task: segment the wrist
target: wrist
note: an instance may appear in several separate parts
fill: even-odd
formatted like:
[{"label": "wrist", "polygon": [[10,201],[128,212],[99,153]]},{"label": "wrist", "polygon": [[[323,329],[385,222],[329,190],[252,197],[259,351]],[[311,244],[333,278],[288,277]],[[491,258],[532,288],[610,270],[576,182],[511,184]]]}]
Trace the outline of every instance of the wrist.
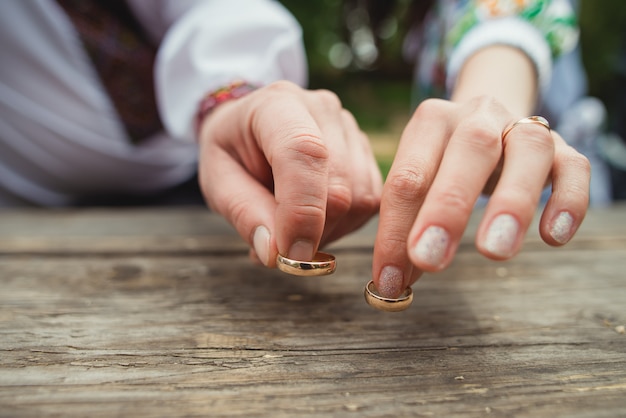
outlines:
[{"label": "wrist", "polygon": [[468,59],[460,70],[452,96],[452,100],[458,102],[464,102],[478,96],[490,96],[502,103],[510,112],[521,117],[530,114],[536,106],[539,87],[535,68],[531,60],[519,49],[504,45],[495,45],[481,49]]},{"label": "wrist", "polygon": [[201,100],[198,105],[195,120],[195,127],[196,137],[198,137],[203,121],[218,107],[224,103],[232,101],[242,97],[259,88],[259,86],[254,84],[243,81],[236,81],[234,82],[207,93]]}]

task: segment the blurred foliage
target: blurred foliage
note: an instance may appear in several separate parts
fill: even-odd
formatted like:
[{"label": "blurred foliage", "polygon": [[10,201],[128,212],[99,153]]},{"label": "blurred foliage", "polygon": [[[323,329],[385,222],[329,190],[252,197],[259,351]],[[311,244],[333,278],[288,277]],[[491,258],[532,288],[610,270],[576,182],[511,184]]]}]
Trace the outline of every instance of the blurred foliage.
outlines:
[{"label": "blurred foliage", "polygon": [[[410,75],[410,68],[401,58],[402,43],[409,23],[404,17],[411,0],[392,0],[380,3],[389,5],[389,18],[381,24],[372,21],[375,17],[370,18],[360,0],[319,0],[312,2],[306,2],[295,0],[280,0],[290,10],[303,27],[304,39],[307,50],[312,83],[340,78],[346,74],[378,76],[382,73],[388,77],[399,76],[405,78]],[[346,68],[338,68],[332,65],[333,47],[343,43],[353,47],[353,51],[359,48],[350,36],[357,32],[362,33],[361,28],[372,29],[372,40],[377,48],[378,56],[374,63],[360,64],[356,58]]]},{"label": "blurred foliage", "polygon": [[303,28],[303,35],[308,57],[309,63],[310,74],[312,78],[331,76],[337,76],[341,73],[333,69],[328,60],[328,51],[333,43],[338,41],[341,35],[343,23],[341,18],[342,0],[320,0],[314,1],[282,0],[281,2],[292,12]]},{"label": "blurred foliage", "polygon": [[613,128],[623,131],[624,118],[626,111],[626,0],[581,0],[579,17],[581,28],[581,51],[589,82],[589,93],[603,100],[609,110]]},{"label": "blurred foliage", "polygon": [[[284,4],[302,24],[309,62],[311,88],[327,88],[337,92],[346,107],[354,113],[363,129],[381,131],[387,129],[395,113],[407,114],[410,109],[411,66],[403,60],[401,51],[403,39],[410,23],[404,17],[410,0],[400,0],[392,1],[394,9],[391,15],[396,17],[396,29],[392,36],[381,37],[373,33],[380,53],[373,65],[359,66],[354,61],[343,69],[332,65],[331,50],[341,43],[350,46],[350,32],[347,28],[355,23],[350,21],[354,7],[360,5],[359,0],[318,0],[314,1],[282,0]],[[580,0],[581,50],[588,77],[590,95],[598,97],[604,101],[613,120],[620,121],[626,112],[626,0]]]},{"label": "blurred foliage", "polygon": [[[367,24],[367,16],[358,16],[363,22],[348,22],[359,14],[354,12],[354,4],[358,5],[358,1],[332,0],[319,0],[307,2],[299,0],[282,0],[281,2],[292,12],[303,28],[303,33],[309,64],[309,87],[330,89],[339,95],[345,107],[354,114],[362,128],[367,131],[382,131],[388,128],[395,114],[409,114],[411,87],[411,66],[402,59],[402,44],[406,27],[405,22],[395,21],[396,27],[391,35],[387,34],[383,37],[376,33],[372,33],[377,49],[377,57],[374,62],[363,65],[354,57],[344,68],[333,65],[333,53],[340,45],[349,50],[351,46],[349,25]],[[395,10],[391,13],[392,17],[402,16],[409,2],[400,0],[392,2]]]}]

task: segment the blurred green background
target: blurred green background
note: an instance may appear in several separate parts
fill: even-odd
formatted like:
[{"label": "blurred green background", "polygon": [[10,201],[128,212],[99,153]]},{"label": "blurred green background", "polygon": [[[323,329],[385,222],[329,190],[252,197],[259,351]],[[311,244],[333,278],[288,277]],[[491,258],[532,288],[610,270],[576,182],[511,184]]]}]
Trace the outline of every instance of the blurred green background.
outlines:
[{"label": "blurred green background", "polygon": [[[402,58],[402,43],[409,25],[409,0],[400,0],[378,3],[390,8],[387,18],[381,22],[373,22],[359,10],[363,3],[358,0],[281,0],[303,26],[310,71],[310,88],[329,88],[339,95],[345,107],[350,110],[370,137],[384,173],[389,167],[399,135],[411,112],[411,91],[412,67]],[[622,117],[626,110],[626,0],[580,0],[579,5],[579,18],[581,29],[581,48],[583,60],[587,73],[589,94],[603,100],[609,112],[609,128],[618,131],[624,129]],[[354,47],[355,37],[376,43],[377,50]],[[372,29],[369,34],[362,27]]]}]

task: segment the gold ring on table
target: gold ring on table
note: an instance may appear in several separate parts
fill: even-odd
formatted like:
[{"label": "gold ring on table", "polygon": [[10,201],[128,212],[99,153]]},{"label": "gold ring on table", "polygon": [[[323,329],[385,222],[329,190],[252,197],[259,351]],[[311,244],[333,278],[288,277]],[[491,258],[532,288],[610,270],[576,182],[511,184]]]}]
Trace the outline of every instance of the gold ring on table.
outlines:
[{"label": "gold ring on table", "polygon": [[370,280],[365,287],[364,295],[367,303],[371,306],[379,310],[390,312],[397,312],[405,310],[411,305],[413,298],[413,293],[411,287],[407,287],[403,293],[401,294],[399,298],[387,298],[379,295],[372,280]]},{"label": "gold ring on table", "polygon": [[514,123],[509,127],[505,130],[502,136],[503,139],[509,134],[512,129],[521,124],[538,124],[544,126],[549,131],[551,130],[550,125],[546,118],[539,116],[530,116],[521,119]]},{"label": "gold ring on table", "polygon": [[319,276],[331,274],[335,271],[336,265],[336,261],[334,256],[330,254],[322,252],[317,252],[312,261],[301,261],[290,259],[279,254],[277,257],[276,261],[278,269],[289,274],[301,276]]}]

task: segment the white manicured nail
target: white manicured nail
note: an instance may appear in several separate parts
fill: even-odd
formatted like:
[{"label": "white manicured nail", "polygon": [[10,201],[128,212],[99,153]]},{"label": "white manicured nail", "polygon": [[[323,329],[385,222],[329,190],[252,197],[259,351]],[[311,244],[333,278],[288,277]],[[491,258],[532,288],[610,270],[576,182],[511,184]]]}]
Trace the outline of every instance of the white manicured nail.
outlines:
[{"label": "white manicured nail", "polygon": [[573,218],[569,212],[564,211],[559,214],[554,223],[550,231],[550,234],[555,241],[561,244],[565,244],[570,240],[572,231],[573,223]]},{"label": "white manicured nail", "polygon": [[440,267],[444,261],[450,241],[448,232],[444,228],[437,226],[429,226],[422,234],[414,249],[414,254],[417,259],[423,263],[435,267]]},{"label": "white manicured nail", "polygon": [[253,237],[253,246],[257,256],[262,263],[267,266],[269,262],[270,240],[270,234],[267,228],[263,226],[258,226],[255,230]]},{"label": "white manicured nail", "polygon": [[503,214],[496,217],[492,222],[488,230],[484,245],[485,249],[492,254],[501,257],[509,257],[513,255],[514,248],[516,244],[519,227],[517,220],[511,215],[507,214]]}]

